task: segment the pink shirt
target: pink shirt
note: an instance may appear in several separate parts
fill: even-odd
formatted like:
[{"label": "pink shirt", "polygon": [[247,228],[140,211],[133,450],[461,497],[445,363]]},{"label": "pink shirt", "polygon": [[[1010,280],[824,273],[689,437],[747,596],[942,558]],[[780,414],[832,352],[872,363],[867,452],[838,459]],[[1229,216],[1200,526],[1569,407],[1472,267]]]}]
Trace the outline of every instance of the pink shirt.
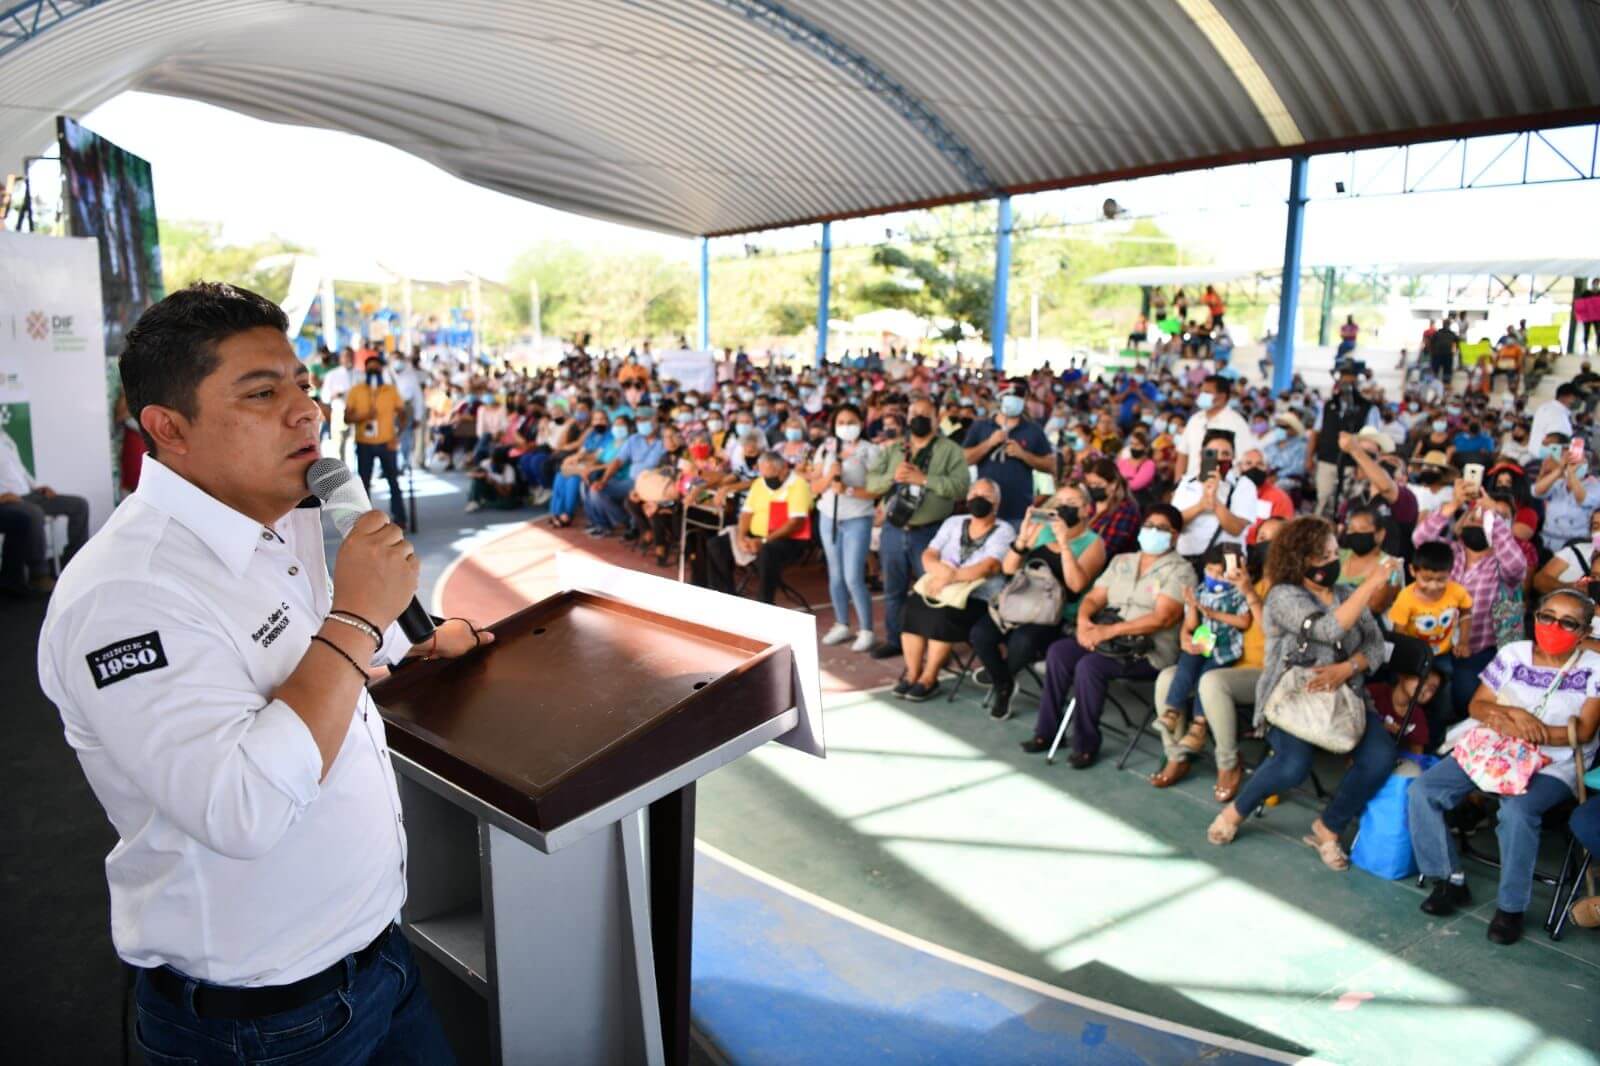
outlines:
[{"label": "pink shirt", "polygon": [[1155,477],[1156,469],[1153,460],[1146,458],[1138,460],[1130,458],[1118,458],[1116,462],[1117,468],[1126,481],[1131,492],[1138,492],[1150,484]]},{"label": "pink shirt", "polygon": [[[1464,587],[1472,599],[1467,647],[1470,654],[1493,648],[1497,644],[1492,608],[1501,585],[1511,588],[1519,588],[1527,572],[1526,545],[1516,539],[1507,521],[1496,521],[1490,538],[1492,550],[1476,563],[1469,565],[1466,550],[1458,541],[1449,541],[1454,558],[1450,578]],[[1413,543],[1419,545],[1434,540],[1442,540],[1452,518],[1439,509],[1422,520],[1413,533]]]}]

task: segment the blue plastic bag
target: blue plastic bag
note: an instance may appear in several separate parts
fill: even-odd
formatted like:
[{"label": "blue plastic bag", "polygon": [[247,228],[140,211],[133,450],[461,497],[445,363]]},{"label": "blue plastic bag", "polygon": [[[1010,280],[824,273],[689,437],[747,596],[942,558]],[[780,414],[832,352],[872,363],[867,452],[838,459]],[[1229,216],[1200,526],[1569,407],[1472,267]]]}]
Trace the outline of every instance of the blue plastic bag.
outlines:
[{"label": "blue plastic bag", "polygon": [[[1361,817],[1357,835],[1350,854],[1352,864],[1378,877],[1391,880],[1413,877],[1419,872],[1413,854],[1409,832],[1407,806],[1409,790],[1419,774],[1408,770],[1393,774],[1369,802]],[[1415,764],[1424,771],[1438,761],[1437,757],[1405,754],[1402,759]]]}]

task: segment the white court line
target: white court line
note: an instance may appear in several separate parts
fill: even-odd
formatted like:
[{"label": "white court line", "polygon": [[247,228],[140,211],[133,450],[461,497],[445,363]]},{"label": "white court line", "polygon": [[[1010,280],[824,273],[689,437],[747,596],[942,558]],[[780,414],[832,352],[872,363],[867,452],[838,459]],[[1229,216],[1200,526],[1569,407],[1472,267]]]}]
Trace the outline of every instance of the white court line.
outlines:
[{"label": "white court line", "polygon": [[1039,995],[1174,1035],[1182,1036],[1217,1048],[1249,1054],[1280,1063],[1318,1063],[1323,1061],[1310,1056],[1297,1056],[1242,1040],[1226,1037],[1081,995],[972,957],[912,935],[857,913],[778,878],[697,839],[695,845],[699,852],[763,884],[835,917],[939,959],[1018,986]]},{"label": "white court line", "polygon": [[507,537],[525,532],[529,528],[543,520],[543,515],[538,518],[530,519],[522,525],[505,530],[498,534],[486,538],[480,543],[474,543],[468,550],[458,553],[456,557],[444,567],[436,581],[430,599],[431,603],[430,612],[437,616],[443,616],[442,601],[442,593],[455,569],[478,551]]}]

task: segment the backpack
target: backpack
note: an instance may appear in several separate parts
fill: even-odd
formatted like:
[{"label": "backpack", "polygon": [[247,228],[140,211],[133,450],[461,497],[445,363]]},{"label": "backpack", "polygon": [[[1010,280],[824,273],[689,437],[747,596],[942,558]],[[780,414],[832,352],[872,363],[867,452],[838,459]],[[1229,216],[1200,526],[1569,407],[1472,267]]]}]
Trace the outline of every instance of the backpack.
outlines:
[{"label": "backpack", "polygon": [[1062,617],[1065,593],[1064,586],[1057,580],[1044,560],[1035,558],[1029,561],[1009,581],[989,605],[990,616],[1003,634],[1022,625],[1058,625]]}]

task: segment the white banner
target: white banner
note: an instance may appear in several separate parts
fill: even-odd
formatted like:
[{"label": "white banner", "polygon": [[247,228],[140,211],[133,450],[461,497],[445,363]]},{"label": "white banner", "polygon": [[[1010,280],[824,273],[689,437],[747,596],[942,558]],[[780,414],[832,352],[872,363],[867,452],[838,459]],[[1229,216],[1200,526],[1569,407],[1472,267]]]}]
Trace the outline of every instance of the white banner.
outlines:
[{"label": "white banner", "polygon": [[99,254],[96,241],[0,231],[0,385],[7,396],[24,400],[31,438],[34,478],[58,492],[84,496],[89,503],[92,531],[108,519],[113,508],[113,473],[107,373],[114,373],[105,356]]},{"label": "white banner", "polygon": [[655,354],[659,377],[663,380],[672,380],[678,383],[681,391],[711,392],[716,386],[714,355],[707,351],[671,350]]},{"label": "white banner", "polygon": [[322,268],[320,260],[307,256],[295,256],[286,297],[281,306],[289,321],[287,334],[292,340],[300,335],[312,303],[318,295],[322,279]]}]

